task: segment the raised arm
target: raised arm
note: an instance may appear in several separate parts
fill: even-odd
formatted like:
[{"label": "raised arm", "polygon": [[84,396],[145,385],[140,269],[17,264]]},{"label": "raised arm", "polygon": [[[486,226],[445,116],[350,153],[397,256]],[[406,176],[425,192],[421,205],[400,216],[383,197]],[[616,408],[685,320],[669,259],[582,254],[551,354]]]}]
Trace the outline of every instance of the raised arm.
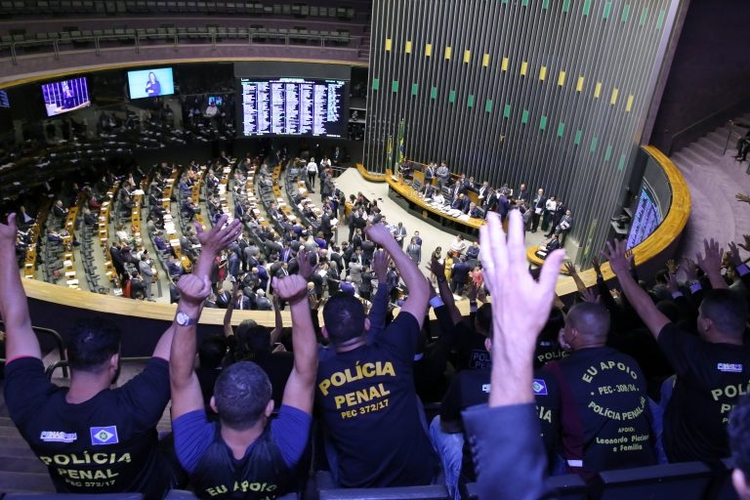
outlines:
[{"label": "raised arm", "polygon": [[279,342],[283,329],[283,319],[281,313],[281,309],[278,294],[274,294],[273,298],[272,303],[274,314],[275,321],[274,328],[271,332],[270,337],[271,347],[275,346]]},{"label": "raised arm", "polygon": [[[493,213],[488,215],[488,224],[480,228],[481,249],[485,281],[492,294],[493,307],[492,364],[489,410],[471,409],[463,413],[465,428],[478,471],[477,481],[480,498],[505,499],[536,499],[545,497],[544,475],[546,463],[534,404],[533,384],[533,358],[537,336],[544,326],[553,302],[555,285],[564,254],[564,250],[554,250],[546,259],[537,283],[527,271],[522,217],[518,210],[509,213],[509,232],[507,240],[498,215]],[[508,473],[506,481],[498,481],[497,476]]]},{"label": "raised arm", "polygon": [[714,289],[728,288],[727,284],[724,280],[721,274],[721,264],[723,251],[719,246],[719,242],[712,239],[704,239],[704,253],[697,252],[696,257],[696,261],[698,265],[704,272],[708,278],[711,285]]},{"label": "raised arm", "polygon": [[234,308],[235,303],[237,299],[237,294],[239,287],[239,281],[235,281],[232,294],[232,299],[227,306],[223,320],[223,332],[225,337],[229,337],[235,335],[232,327],[232,319]]},{"label": "raised arm", "polygon": [[438,284],[438,289],[440,297],[448,312],[454,325],[458,324],[462,319],[462,315],[456,306],[454,297],[451,291],[445,276],[445,264],[437,259],[433,257],[428,268],[436,276],[436,280]]},{"label": "raised arm", "polygon": [[381,250],[374,252],[372,266],[378,282],[377,289],[372,301],[372,306],[368,314],[370,326],[368,332],[368,343],[374,341],[378,334],[386,329],[386,318],[388,307],[388,300],[387,275],[390,260],[388,254]]},{"label": "raised arm", "polygon": [[294,365],[287,381],[282,400],[283,405],[291,406],[310,414],[312,413],[314,394],[314,387],[318,364],[318,347],[307,298],[307,282],[301,275],[290,275],[281,279],[273,278],[273,286],[280,299],[287,301],[290,305],[292,320]]},{"label": "raised arm", "polygon": [[606,248],[602,253],[609,261],[611,269],[616,275],[624,293],[632,307],[649,329],[653,336],[658,339],[659,334],[664,326],[670,322],[668,318],[660,312],[646,291],[641,288],[635,280],[630,272],[628,259],[626,255],[626,242],[615,240],[606,244]]},{"label": "raised arm", "polygon": [[409,291],[409,296],[401,309],[413,315],[421,328],[424,321],[428,306],[430,285],[420,270],[408,255],[404,252],[388,230],[383,224],[373,224],[366,229],[368,237],[374,242],[379,245],[388,253],[395,264]]},{"label": "raised arm", "polygon": [[520,212],[513,210],[509,215],[509,227],[507,239],[498,215],[493,213],[488,218],[488,224],[480,228],[480,239],[485,282],[491,292],[493,312],[492,357],[491,389],[489,401],[490,406],[532,403],[534,399],[532,388],[533,376],[533,357],[538,336],[545,324],[552,306],[555,293],[555,287],[561,264],[565,254],[564,250],[556,250],[549,254],[541,270],[538,283],[534,280],[527,270],[524,242],[523,221]]},{"label": "raised arm", "polygon": [[[202,226],[196,222],[195,226],[201,247],[201,254],[193,269],[193,274],[199,276],[210,276],[214,258],[230,243],[236,240],[242,229],[241,221],[237,219],[225,227],[228,216],[224,214],[217,222],[210,231],[204,232]],[[153,356],[169,361],[175,323],[173,322],[169,329],[163,334],[154,350]],[[182,306],[182,296],[178,306],[178,312]],[[201,312],[197,310],[192,312]]]},{"label": "raised arm", "polygon": [[224,228],[228,216],[223,216],[209,232],[205,233],[201,230],[197,233],[203,249],[192,274],[185,275],[178,283],[181,295],[175,320],[170,328],[173,332],[170,348],[171,356],[166,358],[170,361],[170,382],[172,393],[172,421],[184,414],[202,408],[204,404],[199,383],[194,371],[194,366],[197,349],[197,323],[205,300],[211,292],[210,274],[212,261],[228,244],[236,239],[241,231],[241,222],[237,219]]},{"label": "raised arm", "polygon": [[6,364],[17,358],[26,357],[41,358],[41,352],[37,338],[32,329],[27,300],[21,281],[19,270],[16,264],[15,245],[17,233],[16,214],[12,213],[7,216],[7,224],[0,224],[0,313],[5,324],[6,336]]}]

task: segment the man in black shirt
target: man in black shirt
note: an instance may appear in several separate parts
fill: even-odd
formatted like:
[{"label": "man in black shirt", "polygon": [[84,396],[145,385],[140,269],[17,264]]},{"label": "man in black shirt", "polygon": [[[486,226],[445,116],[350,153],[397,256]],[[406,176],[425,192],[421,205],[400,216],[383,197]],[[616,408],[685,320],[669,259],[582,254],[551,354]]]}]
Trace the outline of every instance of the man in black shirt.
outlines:
[{"label": "man in black shirt", "polygon": [[656,461],[651,441],[650,416],[645,379],[634,359],[606,346],[610,323],[609,313],[604,307],[594,303],[584,302],[575,305],[569,312],[561,338],[561,343],[573,351],[567,358],[547,363],[543,370],[554,375],[560,387],[562,402],[561,412],[563,452],[569,471],[588,477],[593,473],[605,470],[651,465]]},{"label": "man in black shirt", "polygon": [[[146,498],[161,498],[167,489],[176,485],[176,474],[168,457],[159,453],[156,427],[170,398],[169,372],[170,346],[177,321],[171,325],[158,341],[152,357],[143,372],[119,388],[110,389],[119,372],[121,334],[114,324],[100,319],[80,320],[72,329],[67,348],[71,371],[70,388],[56,387],[45,376],[39,344],[32,330],[27,301],[13,256],[16,230],[15,217],[12,213],[6,225],[0,224],[0,308],[7,332],[5,400],[12,419],[39,459],[46,465],[57,491],[67,493],[95,493],[142,492]],[[178,309],[188,309],[189,305],[181,300]],[[222,226],[216,226],[209,234],[215,235]]]},{"label": "man in black shirt", "polygon": [[[441,404],[440,413],[430,424],[430,435],[434,446],[439,453],[442,461],[446,484],[452,497],[459,498],[458,489],[460,484],[475,481],[476,477],[471,459],[471,454],[464,440],[464,428],[460,413],[470,407],[487,403],[491,386],[490,382],[491,372],[488,366],[486,369],[464,370],[455,374]],[[560,393],[556,380],[549,372],[535,371],[532,385],[544,443],[547,453],[548,463],[552,465],[559,433]],[[484,343],[489,355],[492,351],[492,340],[487,336]],[[491,303],[484,306],[491,322]],[[490,335],[489,327],[483,334]],[[459,483],[459,474],[462,479]]]},{"label": "man in black shirt", "polygon": [[323,333],[331,342],[330,348],[321,350],[317,380],[316,401],[329,443],[329,461],[333,477],[344,487],[380,487],[430,484],[439,466],[424,426],[413,379],[413,365],[418,335],[427,311],[430,286],[416,265],[401,248],[384,225],[376,224],[367,228],[367,235],[388,253],[401,273],[409,290],[409,295],[395,320],[368,344],[364,309],[359,299],[341,293],[328,300],[323,313],[325,324]]},{"label": "man in black shirt", "polygon": [[[606,254],[627,298],[657,341],[676,373],[677,377],[672,396],[667,405],[664,417],[663,442],[665,451],[670,462],[717,459],[729,456],[730,452],[725,426],[731,409],[737,402],[739,395],[747,392],[750,375],[750,352],[743,344],[747,315],[747,303],[741,295],[728,289],[720,274],[721,253],[716,242],[705,243],[705,256],[699,256],[699,261],[715,290],[706,293],[700,306],[697,322],[698,338],[680,330],[658,309],[649,296],[635,281],[629,271],[629,264],[625,254],[625,242],[607,243]],[[747,268],[743,265],[740,274],[747,273]]]}]

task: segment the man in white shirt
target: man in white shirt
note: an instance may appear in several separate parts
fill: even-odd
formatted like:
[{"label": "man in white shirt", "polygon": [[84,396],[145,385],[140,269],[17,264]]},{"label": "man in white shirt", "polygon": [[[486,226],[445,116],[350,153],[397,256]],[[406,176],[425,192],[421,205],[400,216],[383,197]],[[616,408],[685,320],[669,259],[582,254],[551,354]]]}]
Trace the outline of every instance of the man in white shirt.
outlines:
[{"label": "man in white shirt", "polygon": [[312,189],[315,187],[315,180],[318,173],[318,166],[316,162],[314,157],[311,157],[309,162],[306,167],[308,182]]}]

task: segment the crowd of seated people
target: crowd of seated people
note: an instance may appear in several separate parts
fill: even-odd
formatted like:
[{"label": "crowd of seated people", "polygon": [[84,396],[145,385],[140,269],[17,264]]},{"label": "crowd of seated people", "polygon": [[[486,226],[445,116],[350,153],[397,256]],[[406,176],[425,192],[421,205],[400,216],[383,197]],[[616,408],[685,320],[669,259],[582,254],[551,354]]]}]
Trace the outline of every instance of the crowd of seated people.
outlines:
[{"label": "crowd of seated people", "polygon": [[[190,475],[198,496],[209,497],[223,485],[260,480],[277,485],[278,492],[300,490],[297,472],[309,432],[314,397],[326,438],[325,454],[315,457],[315,467],[329,469],[336,484],[346,487],[429,485],[441,472],[451,496],[460,498],[467,483],[483,479],[469,457],[476,444],[462,438],[475,432],[465,424],[462,410],[488,401],[498,379],[514,373],[493,373],[515,352],[498,331],[497,318],[508,295],[536,304],[520,284],[528,279],[525,262],[502,290],[487,263],[498,252],[484,229],[479,242],[467,243],[460,234],[432,254],[428,263],[436,291],[420,271],[409,245],[423,246],[419,235],[406,232],[408,245],[398,242],[399,224],[389,224],[376,203],[360,193],[351,195],[348,238],[340,244],[322,221],[341,211],[343,193],[321,196],[321,206],[316,208],[303,179],[288,171],[287,197],[299,210],[296,216],[273,195],[275,167],[250,157],[238,162],[228,190],[234,204],[234,222],[226,225],[230,203],[218,203],[207,227],[193,226],[183,236],[194,248],[192,273],[168,262],[183,317],[177,316],[171,358],[160,346],[157,358],[178,364],[172,382],[176,458]],[[580,288],[572,305],[557,301],[548,318],[543,308],[532,310],[540,335],[529,355],[529,395],[520,423],[537,437],[528,453],[538,452],[544,474],[576,473],[589,482],[600,471],[660,463],[725,458],[731,453],[725,429],[732,408],[749,383],[742,367],[750,363],[745,343],[749,273],[740,252],[748,248],[732,243],[725,254],[716,242],[707,241],[704,252],[679,264],[670,262],[652,289],[644,285],[636,263],[626,258],[620,242],[611,243],[604,252],[619,280],[622,294],[612,294],[596,259],[597,287],[587,290],[571,265],[567,267]],[[193,324],[203,307],[226,308],[229,319],[236,309],[276,310],[292,308],[292,336],[278,323],[274,332],[249,324],[228,332],[218,366],[207,353],[194,380],[192,360],[198,350]],[[34,450],[43,457],[49,448],[30,422],[19,423],[47,401],[34,390],[22,395],[10,388],[9,410]],[[147,299],[148,252],[139,256],[127,247],[127,236],[112,241],[112,260],[119,253],[132,295]],[[10,338],[24,330],[14,311],[20,291],[11,285],[0,290],[0,309]],[[0,252],[14,253],[17,235],[11,226],[0,226]],[[9,365],[11,375],[37,369],[23,361],[36,351],[20,350]],[[166,166],[153,173],[154,198],[176,172]],[[443,402],[428,429],[421,423],[422,403]],[[238,383],[262,388],[251,402],[234,398]],[[508,212],[512,232],[525,231],[521,210]],[[463,318],[454,303],[464,293],[470,302],[471,314]],[[199,384],[201,370],[214,375],[214,402],[210,396],[211,383]],[[559,269],[560,252],[551,249],[547,269]],[[422,323],[430,306],[437,316],[437,327]],[[243,451],[256,441],[264,446],[248,460]],[[151,209],[156,235],[164,228],[157,209]],[[71,482],[56,481],[59,491],[77,491]],[[0,275],[4,283],[13,283],[16,268]],[[109,368],[117,349],[98,359]],[[489,215],[491,230],[497,232],[499,216]],[[256,359],[261,371],[242,363]],[[214,183],[205,196],[218,196]],[[323,310],[323,326],[313,313]],[[282,348],[292,354],[269,355]],[[508,331],[527,325],[519,320]],[[279,420],[269,418],[275,407]],[[134,483],[123,489],[145,488]],[[311,337],[321,345],[311,349]]]}]

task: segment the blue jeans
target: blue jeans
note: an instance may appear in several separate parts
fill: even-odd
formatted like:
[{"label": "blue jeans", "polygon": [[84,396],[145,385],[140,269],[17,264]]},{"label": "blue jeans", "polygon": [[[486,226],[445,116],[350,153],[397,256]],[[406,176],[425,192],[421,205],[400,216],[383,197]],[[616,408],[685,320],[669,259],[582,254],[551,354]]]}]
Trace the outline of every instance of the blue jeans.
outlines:
[{"label": "blue jeans", "polygon": [[440,416],[438,415],[432,421],[430,425],[429,432],[433,447],[437,452],[440,458],[445,478],[445,483],[451,497],[455,500],[460,500],[459,485],[459,480],[461,471],[463,452],[464,438],[463,433],[446,433],[441,430],[440,425]]}]

